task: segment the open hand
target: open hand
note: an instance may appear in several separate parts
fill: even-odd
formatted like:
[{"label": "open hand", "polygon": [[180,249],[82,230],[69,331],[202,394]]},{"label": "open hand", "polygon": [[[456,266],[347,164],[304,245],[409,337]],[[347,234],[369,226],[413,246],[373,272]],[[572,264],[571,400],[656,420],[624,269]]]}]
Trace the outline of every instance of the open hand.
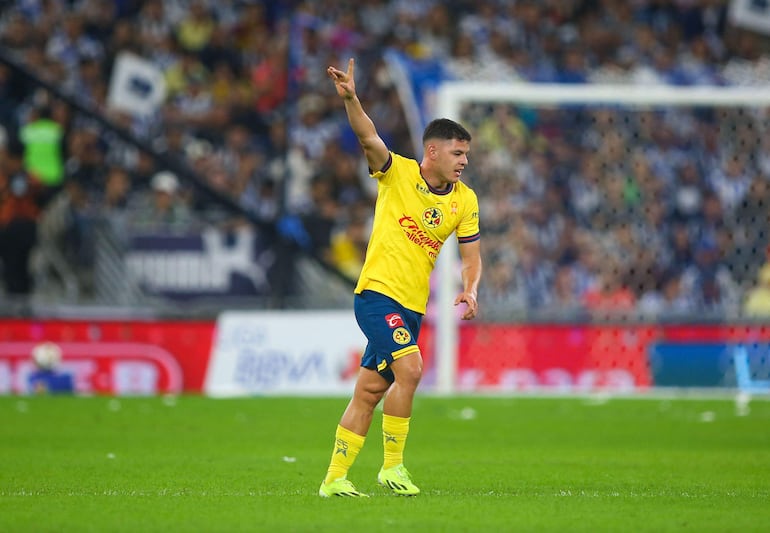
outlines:
[{"label": "open hand", "polygon": [[334,82],[338,95],[343,98],[347,99],[351,99],[355,97],[354,66],[354,59],[350,57],[348,64],[347,71],[344,72],[332,66],[327,67],[327,72]]}]

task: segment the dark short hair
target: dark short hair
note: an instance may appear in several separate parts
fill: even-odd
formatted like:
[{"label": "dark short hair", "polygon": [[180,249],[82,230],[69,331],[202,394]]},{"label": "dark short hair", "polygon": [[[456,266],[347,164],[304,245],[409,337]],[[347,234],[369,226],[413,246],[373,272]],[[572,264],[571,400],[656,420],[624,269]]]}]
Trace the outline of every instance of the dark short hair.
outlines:
[{"label": "dark short hair", "polygon": [[430,139],[450,140],[454,139],[462,141],[471,141],[471,135],[462,125],[452,120],[445,118],[438,118],[430,122],[424,130],[423,139],[423,144]]}]

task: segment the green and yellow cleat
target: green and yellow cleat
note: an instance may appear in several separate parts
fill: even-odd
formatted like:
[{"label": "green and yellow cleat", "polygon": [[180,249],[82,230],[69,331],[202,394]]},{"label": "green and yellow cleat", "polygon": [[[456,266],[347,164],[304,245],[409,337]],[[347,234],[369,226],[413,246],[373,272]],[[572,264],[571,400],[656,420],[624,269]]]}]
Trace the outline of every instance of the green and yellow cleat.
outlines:
[{"label": "green and yellow cleat", "polygon": [[409,496],[413,496],[420,493],[420,489],[412,482],[410,474],[402,463],[396,466],[388,469],[381,469],[378,475],[378,483],[392,490],[395,494]]},{"label": "green and yellow cleat", "polygon": [[357,490],[353,483],[345,478],[340,478],[327,484],[322,482],[319,491],[319,496],[324,497],[331,497],[335,496],[344,497],[368,497],[368,495]]}]

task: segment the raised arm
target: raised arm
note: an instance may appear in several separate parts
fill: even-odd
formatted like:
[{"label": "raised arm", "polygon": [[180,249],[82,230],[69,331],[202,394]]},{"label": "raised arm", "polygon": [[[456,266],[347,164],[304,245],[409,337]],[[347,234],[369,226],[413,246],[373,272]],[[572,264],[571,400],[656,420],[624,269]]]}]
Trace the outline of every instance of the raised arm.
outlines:
[{"label": "raised arm", "polygon": [[327,72],[334,82],[338,95],[343,98],[345,107],[349,122],[361,145],[371,171],[379,171],[387,163],[389,156],[389,151],[383,140],[379,137],[374,124],[370,118],[365,112],[356,94],[354,75],[354,59],[350,57],[346,73],[332,66],[328,67]]},{"label": "raised arm", "polygon": [[461,318],[464,320],[469,320],[475,317],[478,311],[477,294],[482,271],[482,263],[480,251],[480,241],[478,240],[472,242],[459,244],[459,249],[461,260],[461,274],[463,286],[463,292],[456,297],[454,304],[457,305],[464,302],[467,306]]}]

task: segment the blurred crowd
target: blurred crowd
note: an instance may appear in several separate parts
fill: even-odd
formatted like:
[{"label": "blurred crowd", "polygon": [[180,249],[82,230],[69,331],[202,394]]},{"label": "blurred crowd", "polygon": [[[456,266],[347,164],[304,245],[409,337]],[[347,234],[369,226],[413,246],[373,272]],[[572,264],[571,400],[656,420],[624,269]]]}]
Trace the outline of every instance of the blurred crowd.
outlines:
[{"label": "blurred crowd", "polygon": [[[384,59],[386,49],[435,70],[438,78],[483,81],[700,85],[761,85],[770,82],[770,57],[765,36],[733,26],[728,19],[727,3],[720,0],[321,0],[317,1],[193,0],[17,0],[0,2],[0,47],[17,61],[88,108],[121,125],[159,154],[185,163],[211,189],[237,203],[249,216],[285,229],[303,247],[355,278],[362,264],[375,195],[365,162],[324,69],[356,57],[358,94],[391,150],[419,158],[399,94],[399,78]],[[584,109],[571,113],[475,105],[464,111],[475,141],[468,181],[479,191],[486,273],[480,298],[492,318],[499,313],[640,313],[657,316],[768,314],[770,275],[766,263],[770,167],[769,116],[764,112],[685,109],[639,113],[614,109]],[[94,263],[93,220],[107,221],[120,235],[136,231],[194,231],[205,224],[243,225],[243,218],[226,215],[186,179],[159,165],[156,159],[0,63],[0,251],[6,294],[27,294],[34,288],[30,260],[41,247],[60,251],[64,261],[87,269]],[[135,116],[109,106],[110,80],[116,60],[127,51],[148,60],[163,73],[168,92],[157,113]]]}]

